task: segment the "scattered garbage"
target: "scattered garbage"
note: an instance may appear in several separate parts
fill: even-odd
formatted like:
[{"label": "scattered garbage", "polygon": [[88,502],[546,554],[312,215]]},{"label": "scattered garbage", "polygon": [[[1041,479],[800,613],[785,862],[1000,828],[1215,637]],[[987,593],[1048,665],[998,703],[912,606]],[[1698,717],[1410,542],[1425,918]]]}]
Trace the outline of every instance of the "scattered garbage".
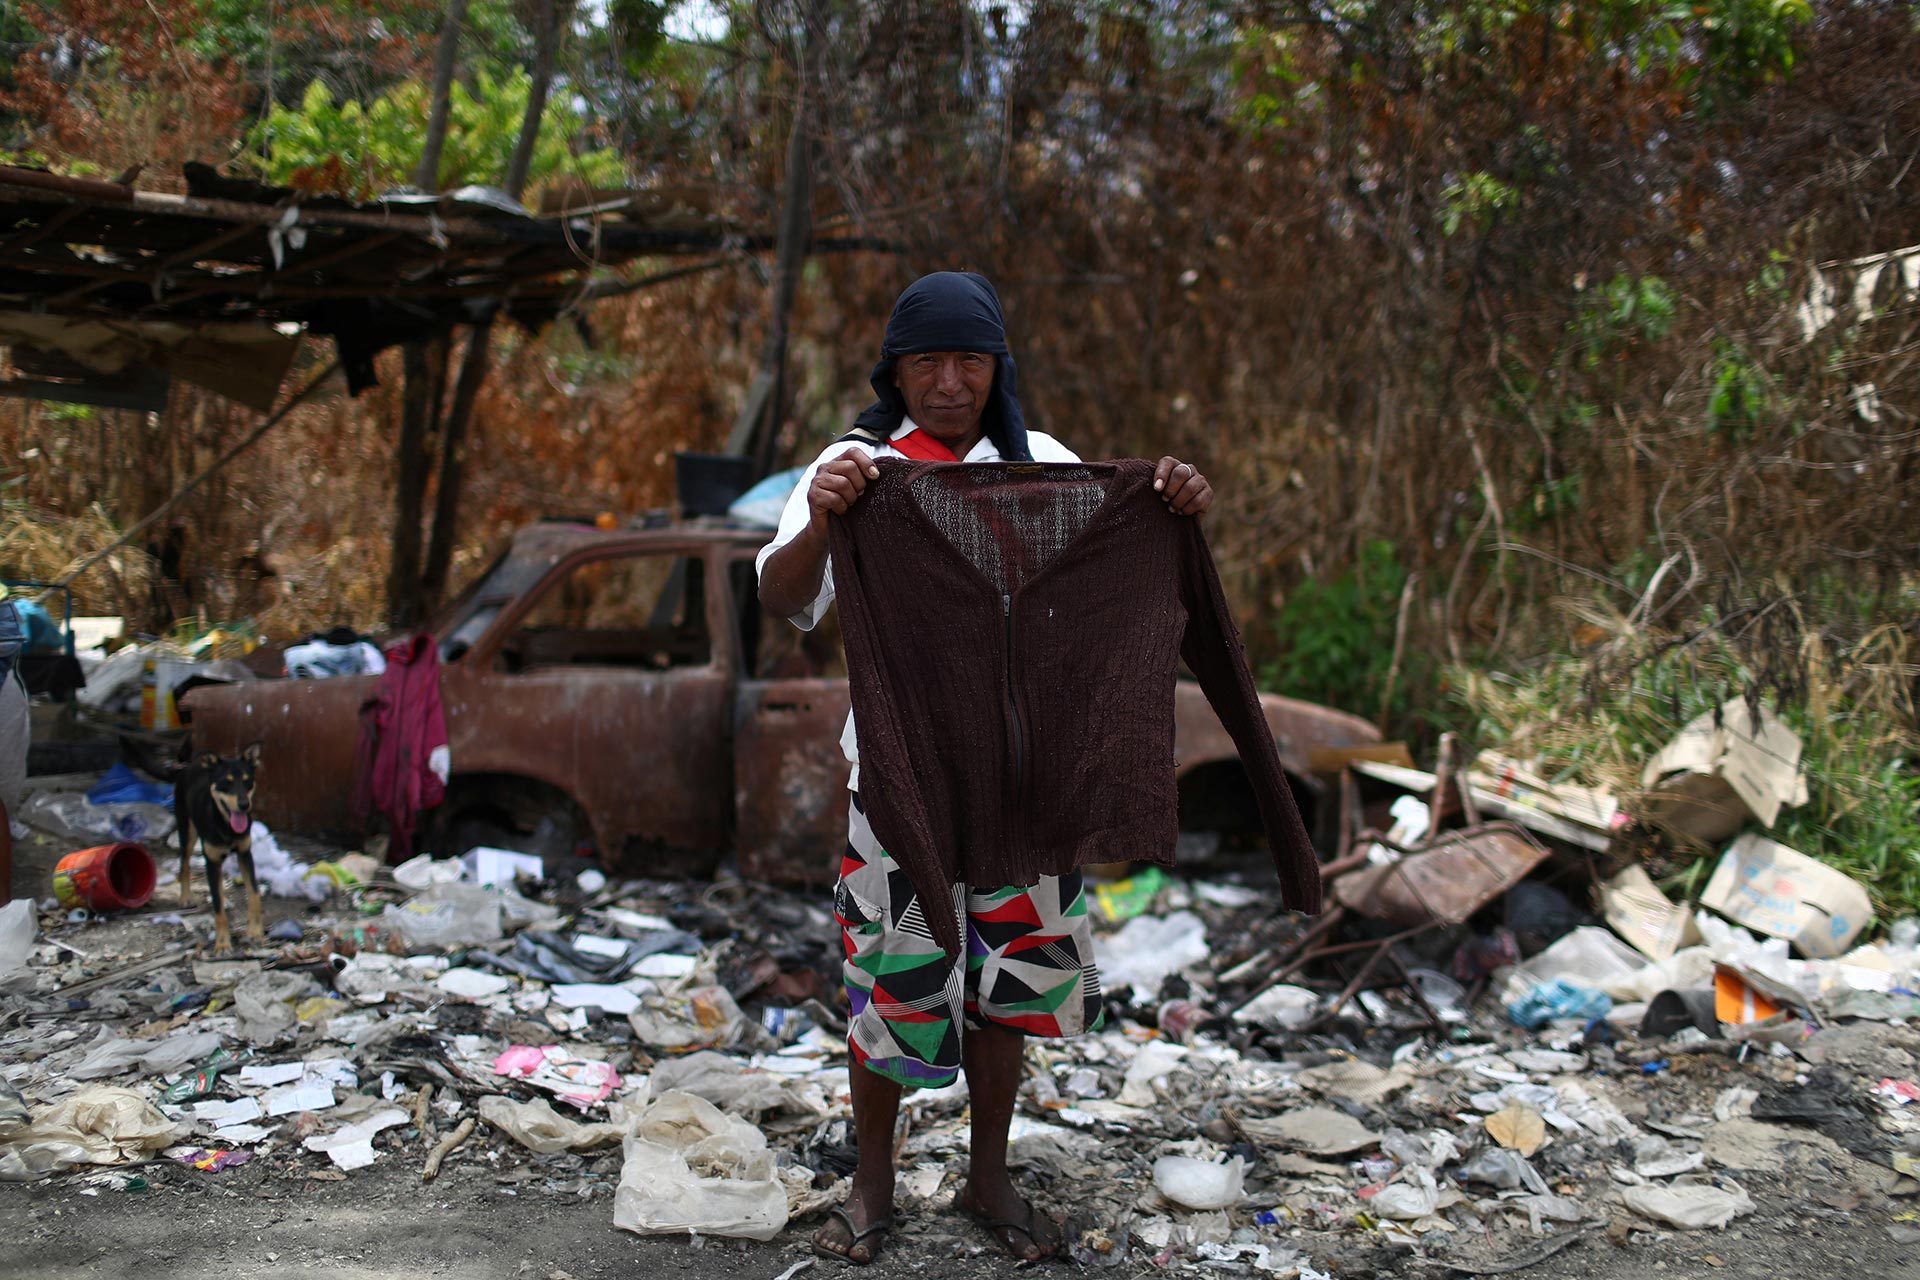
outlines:
[{"label": "scattered garbage", "polygon": [[[1369,1250],[1413,1251],[1405,1265],[1471,1271],[1492,1254],[1516,1263],[1608,1224],[1620,1246],[1801,1209],[1804,1187],[1842,1176],[1859,1198],[1920,1192],[1920,1089],[1903,1020],[1920,1017],[1920,925],[1900,921],[1883,942],[1868,942],[1860,888],[1749,832],[1723,855],[1734,888],[1688,901],[1636,862],[1597,878],[1590,837],[1620,838],[1640,802],[1553,781],[1538,762],[1492,754],[1441,769],[1417,796],[1347,788],[1327,914],[1309,922],[1276,915],[1257,875],[1201,880],[1155,868],[1088,881],[1106,997],[1102,1030],[1068,1040],[1029,1039],[1009,1156],[1043,1208],[1070,1209],[1068,1251],[1084,1265],[1321,1276],[1382,1269]],[[0,1179],[30,1180],[95,1166],[148,1192],[358,1179],[375,1165],[506,1194],[578,1198],[633,1232],[767,1240],[811,1224],[845,1196],[854,1160],[839,929],[822,897],[740,882],[640,881],[489,847],[392,866],[357,851],[314,848],[255,826],[255,850],[272,903],[267,938],[229,957],[209,954],[207,912],[19,902],[0,908]],[[907,1095],[897,1136],[904,1234],[944,1221],[973,1118],[965,1083]],[[1345,780],[1416,779],[1404,765],[1366,763]],[[1477,804],[1491,793],[1514,821],[1485,821]],[[1705,784],[1663,773],[1697,801]],[[1207,856],[1231,867],[1230,846],[1214,840]]]}]

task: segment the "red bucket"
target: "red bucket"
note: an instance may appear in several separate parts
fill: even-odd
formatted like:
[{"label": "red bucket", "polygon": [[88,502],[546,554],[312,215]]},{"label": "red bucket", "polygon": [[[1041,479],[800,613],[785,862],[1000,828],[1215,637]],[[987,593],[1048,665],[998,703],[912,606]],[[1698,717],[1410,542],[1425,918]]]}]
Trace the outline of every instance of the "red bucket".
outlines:
[{"label": "red bucket", "polygon": [[61,859],[54,872],[53,887],[57,900],[66,907],[106,911],[136,909],[151,901],[156,885],[157,867],[150,853],[139,843],[121,842],[70,853]]}]

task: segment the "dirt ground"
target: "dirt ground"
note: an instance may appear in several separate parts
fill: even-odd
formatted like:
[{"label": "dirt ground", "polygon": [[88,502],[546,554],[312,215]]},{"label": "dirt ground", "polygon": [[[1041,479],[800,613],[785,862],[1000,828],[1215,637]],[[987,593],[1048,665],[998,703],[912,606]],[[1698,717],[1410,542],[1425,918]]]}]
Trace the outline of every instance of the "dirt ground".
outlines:
[{"label": "dirt ground", "polygon": [[[455,1162],[432,1184],[420,1183],[417,1162],[394,1159],[333,1183],[287,1176],[264,1161],[212,1176],[163,1161],[141,1168],[148,1190],[88,1192],[84,1175],[0,1189],[0,1275],[106,1280],[136,1275],[154,1280],[299,1276],[319,1280],[367,1280],[442,1275],[484,1279],[684,1275],[690,1280],[772,1279],[809,1257],[806,1223],[771,1243],[639,1238],[611,1226],[611,1172],[584,1199],[505,1184],[483,1158]],[[1852,1187],[1756,1175],[1747,1184],[1759,1211],[1721,1232],[1663,1232],[1622,1246],[1597,1229],[1570,1248],[1520,1273],[1543,1280],[1754,1277],[1788,1280],[1920,1280],[1920,1247],[1894,1245],[1881,1224],[1884,1214],[1837,1209],[1821,1201],[1825,1191],[1844,1201]],[[984,1236],[952,1215],[923,1211],[903,1219],[887,1253],[865,1273],[877,1277],[923,1276],[957,1280],[1005,1274],[1011,1264],[982,1248]],[[1322,1269],[1342,1278],[1467,1274],[1413,1260],[1410,1250],[1333,1237],[1313,1250]],[[1142,1258],[1101,1272],[1117,1277],[1162,1274]],[[842,1265],[823,1261],[812,1272],[825,1275]]]}]

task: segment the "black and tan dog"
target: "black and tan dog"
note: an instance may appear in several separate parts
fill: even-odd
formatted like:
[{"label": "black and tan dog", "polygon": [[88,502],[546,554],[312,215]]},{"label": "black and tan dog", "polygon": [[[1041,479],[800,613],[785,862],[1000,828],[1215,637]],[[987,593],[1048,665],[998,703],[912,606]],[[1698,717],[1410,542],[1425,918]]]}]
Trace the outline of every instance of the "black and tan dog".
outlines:
[{"label": "black and tan dog", "polygon": [[235,757],[224,757],[212,752],[202,753],[178,769],[174,776],[174,811],[180,842],[179,903],[184,907],[191,904],[191,856],[196,838],[205,856],[211,903],[215,913],[217,950],[223,954],[232,950],[225,896],[224,862],[230,855],[238,858],[248,899],[247,937],[256,942],[264,937],[263,909],[251,853],[251,812],[261,745],[256,741]]}]

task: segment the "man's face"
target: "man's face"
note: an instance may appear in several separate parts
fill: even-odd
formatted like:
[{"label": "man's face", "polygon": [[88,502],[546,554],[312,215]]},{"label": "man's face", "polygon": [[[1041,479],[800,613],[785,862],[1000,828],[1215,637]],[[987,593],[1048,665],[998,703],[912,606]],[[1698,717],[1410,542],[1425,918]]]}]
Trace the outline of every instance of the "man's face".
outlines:
[{"label": "man's face", "polygon": [[970,352],[931,352],[906,355],[896,359],[894,381],[905,400],[909,417],[932,436],[948,443],[977,436],[994,380],[997,360],[990,354]]}]

